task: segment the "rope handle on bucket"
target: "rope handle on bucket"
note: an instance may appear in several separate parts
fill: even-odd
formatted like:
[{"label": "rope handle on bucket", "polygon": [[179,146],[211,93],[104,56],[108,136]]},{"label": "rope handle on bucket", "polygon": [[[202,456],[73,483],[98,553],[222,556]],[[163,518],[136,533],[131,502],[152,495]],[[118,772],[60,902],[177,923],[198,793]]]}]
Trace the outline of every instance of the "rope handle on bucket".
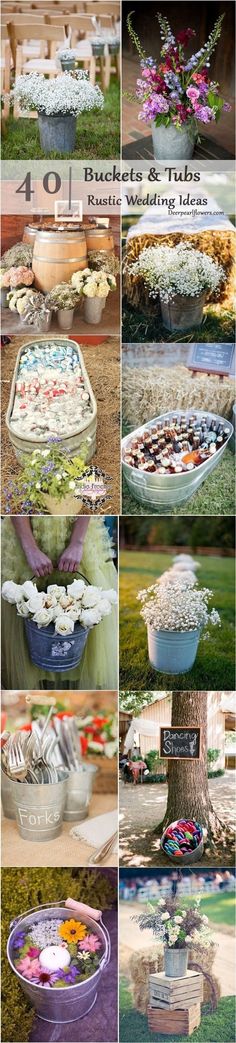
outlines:
[{"label": "rope handle on bucket", "polygon": [[[56,902],[45,903],[27,910],[23,913],[18,915],[10,924],[10,931],[12,931],[25,917],[33,912],[38,912],[44,909],[56,908],[60,906],[65,908],[68,910],[69,907],[66,904],[65,900],[61,900]],[[105,953],[100,965],[102,970],[109,964],[111,955],[111,948],[110,937],[107,929],[101,917],[99,923],[102,927],[106,938],[107,950]]]}]

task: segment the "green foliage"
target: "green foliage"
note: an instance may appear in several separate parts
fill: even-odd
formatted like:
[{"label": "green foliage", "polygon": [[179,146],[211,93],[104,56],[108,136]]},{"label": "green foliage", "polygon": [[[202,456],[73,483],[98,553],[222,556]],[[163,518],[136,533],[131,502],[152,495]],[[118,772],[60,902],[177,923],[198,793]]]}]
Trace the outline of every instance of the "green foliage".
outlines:
[{"label": "green foliage", "polygon": [[216,762],[219,756],[220,752],[220,749],[208,748],[207,753],[207,758],[209,767],[214,763]]},{"label": "green foliage", "polygon": [[158,767],[159,767],[164,764],[163,763],[163,759],[161,759],[159,753],[156,749],[152,749],[146,754],[145,759],[147,766],[148,767],[150,772],[155,774]]},{"label": "green foliage", "polygon": [[[97,111],[85,112],[77,119],[77,130],[75,150],[70,158],[84,160],[85,155],[89,157],[89,163],[96,159],[110,159],[119,158],[120,152],[120,84],[114,80],[105,94],[104,107],[99,113]],[[3,149],[5,159],[28,159],[45,160],[45,155],[40,147],[39,140],[38,121],[30,118],[15,119],[11,116],[5,123],[5,131]],[[63,160],[65,163],[65,156],[59,152],[52,151],[47,158]]]},{"label": "green foliage", "polygon": [[208,778],[214,778],[222,776],[225,774],[225,770],[223,769],[217,769],[219,770],[208,771]]},{"label": "green foliage", "polygon": [[80,445],[80,455],[68,456],[66,448],[59,442],[46,450],[36,450],[31,455],[27,454],[23,460],[23,469],[17,480],[17,484],[10,483],[4,490],[8,505],[10,504],[12,513],[32,513],[32,507],[37,508],[39,512],[45,510],[44,495],[48,494],[60,503],[68,494],[72,495],[73,491],[69,488],[72,481],[76,483],[86,472],[85,464],[87,452],[86,443]]},{"label": "green foliage", "polygon": [[130,12],[127,18],[127,24],[128,32],[134,46],[138,53],[141,60],[145,59],[145,52],[142,47],[140,40],[132,25],[132,16],[133,12],[134,11]]},{"label": "green foliage", "polygon": [[116,896],[115,888],[103,872],[95,869],[43,868],[12,868],[2,870],[2,952],[3,956],[2,977],[2,1043],[27,1043],[32,1025],[34,1014],[21,989],[16,978],[9,965],[5,952],[10,928],[10,924],[15,917],[40,904],[64,900],[68,897],[87,903],[94,907],[103,909],[110,908]]},{"label": "green foliage", "polygon": [[120,691],[119,701],[120,709],[124,711],[129,711],[132,715],[136,716],[144,707],[149,705],[154,702],[156,697],[156,692],[154,695],[153,691],[144,692],[136,691]]},{"label": "green foliage", "polygon": [[[232,559],[209,556],[197,556],[200,566],[199,573],[201,584],[215,592],[210,604],[219,611],[221,618],[221,627],[212,633],[209,639],[200,641],[196,659],[191,671],[180,675],[168,675],[157,672],[151,667],[148,657],[146,628],[140,616],[139,602],[135,601],[138,591],[154,582],[172,562],[172,554],[165,551],[163,546],[163,552],[120,551],[120,685],[122,689],[146,691],[151,689],[155,691],[174,690],[234,690],[234,568]],[[167,532],[171,523],[170,519],[162,519],[160,522],[149,518],[149,527],[153,526],[153,543],[158,542],[156,538],[156,527],[163,526]],[[183,525],[184,530],[193,520],[183,519],[172,519],[173,527]],[[139,519],[131,518],[130,523],[135,527],[148,519]],[[223,521],[226,527],[231,526],[231,520],[212,519],[213,523]],[[122,525],[127,525],[127,519],[122,519]],[[191,546],[189,532],[187,544]],[[211,530],[211,520],[209,520],[209,534]],[[202,540],[203,538],[204,519],[202,525]],[[208,538],[208,527],[204,538]]]}]

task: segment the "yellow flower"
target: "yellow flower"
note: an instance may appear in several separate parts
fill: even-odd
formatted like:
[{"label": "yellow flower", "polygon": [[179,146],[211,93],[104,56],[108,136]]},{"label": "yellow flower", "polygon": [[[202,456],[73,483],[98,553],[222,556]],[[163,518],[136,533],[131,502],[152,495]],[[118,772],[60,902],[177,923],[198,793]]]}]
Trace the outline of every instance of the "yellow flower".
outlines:
[{"label": "yellow flower", "polygon": [[87,932],[87,929],[85,925],[78,921],[72,919],[64,922],[58,929],[59,934],[65,941],[70,942],[76,942],[80,940],[83,940]]}]

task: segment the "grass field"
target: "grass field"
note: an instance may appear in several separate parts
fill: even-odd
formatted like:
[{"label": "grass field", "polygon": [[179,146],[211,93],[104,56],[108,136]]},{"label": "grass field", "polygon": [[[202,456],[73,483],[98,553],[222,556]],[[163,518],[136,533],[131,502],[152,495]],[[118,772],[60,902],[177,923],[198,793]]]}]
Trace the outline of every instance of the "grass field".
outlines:
[{"label": "grass field", "polygon": [[211,634],[208,640],[200,642],[195,662],[192,670],[185,674],[177,675],[162,674],[152,669],[148,660],[146,627],[140,615],[140,603],[135,599],[139,590],[149,585],[172,564],[172,555],[165,553],[152,553],[144,551],[121,551],[120,556],[120,688],[134,690],[234,690],[234,568],[232,559],[205,556],[197,558],[201,566],[199,577],[200,585],[208,587],[215,593],[210,606],[217,608],[221,617],[221,626],[211,630]]},{"label": "grass field", "polygon": [[[126,979],[122,978],[120,982],[120,1040],[124,1043],[130,1043],[130,1041],[135,1041],[135,1043],[156,1043],[166,1040],[171,1040],[171,1043],[182,1043],[186,1040],[186,1036],[168,1036],[149,1032],[146,1015],[139,1014],[132,1006],[132,999]],[[205,1040],[209,1043],[234,1043],[235,1037],[235,1001],[233,996],[220,998],[217,1009],[214,1013],[203,1015],[199,1028],[195,1030],[191,1036],[192,1043],[204,1043]]]},{"label": "grass field", "polygon": [[152,342],[159,343],[168,342],[173,343],[173,337],[176,343],[193,342],[213,342],[217,343],[234,341],[234,317],[233,312],[214,304],[206,306],[202,325],[199,327],[194,327],[187,331],[173,334],[173,331],[168,331],[163,325],[159,316],[149,318],[140,311],[132,308],[124,297],[123,304],[123,343],[139,343]]},{"label": "grass field", "polygon": [[[105,95],[104,110],[96,110],[82,114],[77,121],[77,130],[76,147],[70,157],[79,160],[89,156],[89,161],[96,159],[118,158],[120,153],[120,89],[117,81],[112,83]],[[24,118],[16,119],[11,117],[4,124],[4,134],[2,138],[2,158],[6,160],[21,159],[42,159],[46,156],[40,147],[39,139],[38,120]],[[70,158],[59,152],[53,151],[48,155],[48,159],[61,159]]]},{"label": "grass field", "polygon": [[[224,456],[219,465],[201,486],[200,488],[188,502],[171,510],[172,515],[234,515],[235,493],[235,459],[233,453],[228,449],[226,449]],[[123,515],[150,515],[150,508],[145,510],[143,506],[137,502],[131,494],[124,479],[123,480],[122,511]],[[152,507],[152,513],[158,513]]]},{"label": "grass field", "polygon": [[213,923],[217,924],[221,924],[233,927],[234,926],[235,904],[235,895],[233,891],[228,893],[220,892],[220,902],[218,893],[209,894],[201,897],[201,913],[208,916],[209,920]]}]

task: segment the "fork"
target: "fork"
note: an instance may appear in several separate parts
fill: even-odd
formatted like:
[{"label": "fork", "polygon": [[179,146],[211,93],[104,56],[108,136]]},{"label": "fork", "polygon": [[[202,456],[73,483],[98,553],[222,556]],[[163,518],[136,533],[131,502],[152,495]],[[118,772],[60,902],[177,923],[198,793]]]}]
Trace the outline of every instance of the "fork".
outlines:
[{"label": "fork", "polygon": [[27,770],[28,770],[23,753],[21,745],[20,740],[15,740],[13,736],[11,743],[9,747],[8,757],[9,771],[11,776],[15,777],[19,781],[23,781],[27,774]]}]

